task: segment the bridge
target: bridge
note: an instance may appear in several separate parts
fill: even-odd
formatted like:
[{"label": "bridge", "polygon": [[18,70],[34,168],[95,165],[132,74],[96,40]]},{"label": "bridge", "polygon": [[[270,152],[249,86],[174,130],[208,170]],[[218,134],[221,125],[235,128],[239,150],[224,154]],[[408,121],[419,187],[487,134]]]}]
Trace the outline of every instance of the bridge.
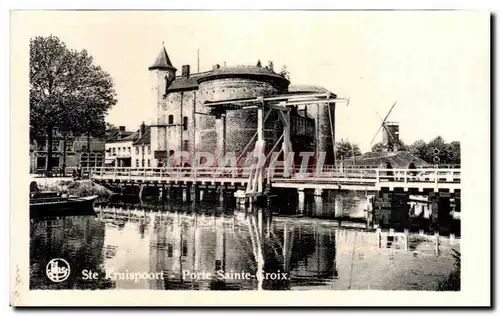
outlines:
[{"label": "bridge", "polygon": [[[461,188],[461,169],[457,168],[392,169],[372,168],[341,168],[334,166],[324,166],[320,173],[315,169],[298,168],[290,169],[287,175],[282,168],[273,170],[263,168],[263,181],[270,188],[293,188],[299,190],[310,189],[321,190],[342,190],[369,191],[394,190],[423,192],[428,191],[438,192],[442,191],[453,192]],[[252,177],[252,168],[235,168],[231,167],[221,168],[181,167],[145,168],[123,167],[97,167],[87,170],[91,178],[100,182],[114,182],[130,184],[137,184],[166,185],[172,184],[183,185],[202,185],[231,186],[237,189],[245,190],[248,197],[258,195],[248,191],[248,187]]]}]

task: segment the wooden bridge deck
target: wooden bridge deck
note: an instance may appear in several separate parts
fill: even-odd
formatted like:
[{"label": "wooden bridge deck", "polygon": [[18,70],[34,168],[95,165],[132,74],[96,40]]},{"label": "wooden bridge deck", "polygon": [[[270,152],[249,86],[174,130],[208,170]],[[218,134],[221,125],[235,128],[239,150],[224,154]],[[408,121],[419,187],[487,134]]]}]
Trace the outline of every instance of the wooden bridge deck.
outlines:
[{"label": "wooden bridge deck", "polygon": [[[372,191],[401,189],[405,191],[414,190],[422,191],[431,190],[436,192],[441,190],[453,192],[460,189],[461,181],[461,169],[441,169],[437,168],[415,169],[382,169],[372,168],[368,169],[356,168],[347,169],[329,168],[324,168],[322,172],[317,172],[313,170],[294,170],[288,176],[282,172],[266,173],[267,182],[271,187],[282,188],[311,189],[340,190],[365,190]],[[240,168],[227,168],[222,170],[214,168],[147,168],[97,167],[89,170],[90,176],[97,181],[104,181],[126,183],[177,184],[203,184],[247,186],[249,179],[249,170]]]}]

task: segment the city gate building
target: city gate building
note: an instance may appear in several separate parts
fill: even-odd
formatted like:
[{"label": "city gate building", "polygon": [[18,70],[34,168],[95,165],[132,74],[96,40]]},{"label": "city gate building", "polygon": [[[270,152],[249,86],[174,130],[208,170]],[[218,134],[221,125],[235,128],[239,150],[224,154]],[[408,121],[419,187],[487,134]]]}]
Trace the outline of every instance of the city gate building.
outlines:
[{"label": "city gate building", "polygon": [[[256,66],[227,66],[214,65],[211,71],[191,73],[190,65],[182,65],[180,75],[170,59],[165,48],[162,48],[155,61],[149,68],[152,81],[150,102],[156,116],[150,126],[150,143],[154,158],[152,163],[153,167],[164,165],[169,157],[180,151],[189,153],[192,158],[196,152],[216,152],[218,144],[223,143],[227,152],[242,153],[256,132],[257,124],[257,111],[251,107],[227,111],[208,104],[228,100],[241,100],[252,98],[307,94],[329,91],[321,87],[307,86],[293,86],[288,79],[268,67]],[[294,152],[307,151],[327,151],[327,159],[332,161],[333,156],[335,104],[303,104],[290,108],[290,138]],[[284,130],[278,114],[274,110],[264,122],[265,151],[269,152]],[[225,119],[225,132],[221,140],[219,135],[223,135],[217,129],[217,119]]]}]

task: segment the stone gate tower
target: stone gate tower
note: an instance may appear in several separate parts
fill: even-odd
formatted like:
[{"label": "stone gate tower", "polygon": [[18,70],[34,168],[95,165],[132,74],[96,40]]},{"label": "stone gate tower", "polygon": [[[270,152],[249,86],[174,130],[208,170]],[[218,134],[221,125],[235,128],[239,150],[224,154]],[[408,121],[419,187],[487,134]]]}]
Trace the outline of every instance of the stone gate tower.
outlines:
[{"label": "stone gate tower", "polygon": [[166,133],[167,126],[166,111],[166,94],[168,86],[175,80],[177,69],[173,66],[171,61],[164,46],[163,46],[153,64],[148,68],[150,72],[151,92],[151,100],[152,104],[155,104],[154,119],[151,125],[151,148],[156,160],[164,158],[167,154]]}]

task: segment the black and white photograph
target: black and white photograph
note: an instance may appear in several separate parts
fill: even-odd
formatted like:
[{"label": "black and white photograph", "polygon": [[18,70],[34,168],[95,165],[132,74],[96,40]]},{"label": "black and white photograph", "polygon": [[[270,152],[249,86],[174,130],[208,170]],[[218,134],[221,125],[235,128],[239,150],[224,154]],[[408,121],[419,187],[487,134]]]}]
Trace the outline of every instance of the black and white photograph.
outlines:
[{"label": "black and white photograph", "polygon": [[[453,305],[465,304],[471,292],[484,297],[468,304],[489,301],[489,244],[479,242],[489,235],[489,201],[473,192],[489,193],[489,178],[479,178],[489,166],[490,56],[490,16],[488,12],[440,11],[11,11],[12,59],[24,83],[15,104],[19,120],[10,127],[20,149],[10,154],[19,167],[14,194],[20,195],[12,224],[27,229],[11,230],[11,238],[18,238],[17,277],[10,304],[30,305],[29,294],[52,298],[50,305],[86,304],[83,297],[57,301],[58,293],[89,294],[103,305],[128,297],[155,295],[145,299],[161,304],[197,305],[197,299],[165,302],[158,295],[221,295],[235,291],[256,296],[249,304],[260,304],[260,298],[282,291],[292,305],[321,293],[325,305],[364,304],[365,295],[378,294],[386,305],[402,305],[392,295],[405,295],[405,302],[434,305],[444,296]],[[336,295],[352,295],[343,304]],[[471,268],[470,260],[484,263]]]}]

